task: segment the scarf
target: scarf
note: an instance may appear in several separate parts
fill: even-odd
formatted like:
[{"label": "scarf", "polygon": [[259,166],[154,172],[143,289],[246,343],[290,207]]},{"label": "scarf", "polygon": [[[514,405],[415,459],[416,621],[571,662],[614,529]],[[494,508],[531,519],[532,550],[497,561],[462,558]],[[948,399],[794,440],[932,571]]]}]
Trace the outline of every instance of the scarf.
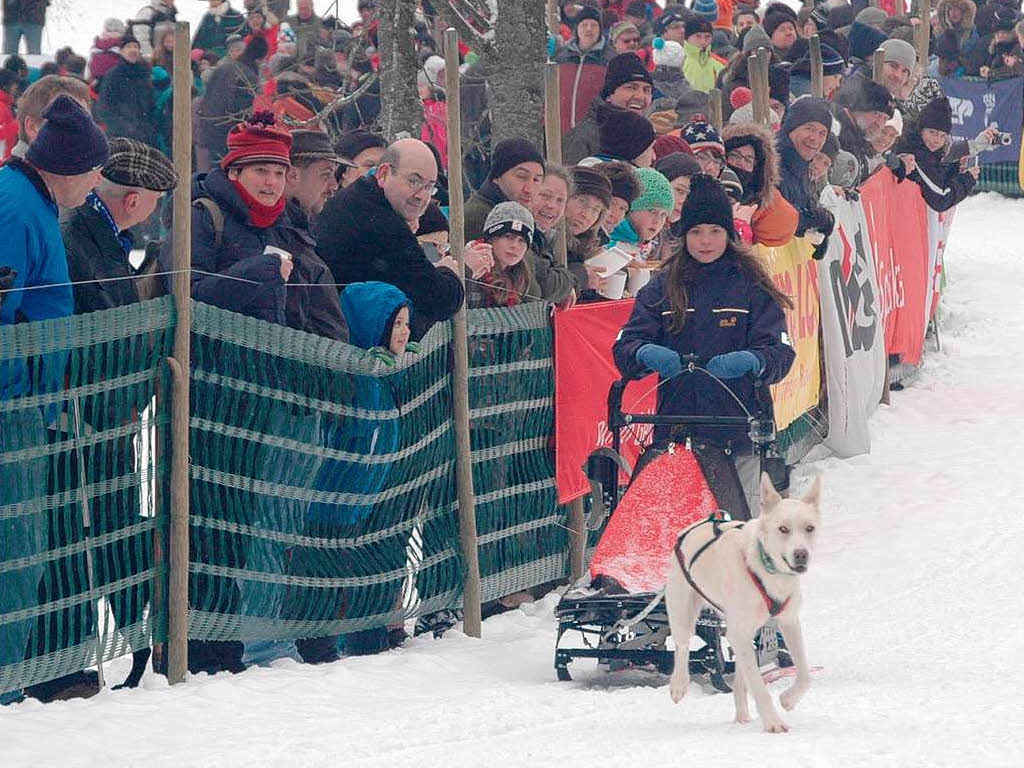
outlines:
[{"label": "scarf", "polygon": [[260,202],[246,191],[244,187],[235,179],[231,183],[239,195],[249,213],[251,226],[261,229],[268,228],[276,222],[285,209],[286,201],[284,195],[273,205],[268,206]]},{"label": "scarf", "polygon": [[94,192],[90,192],[86,199],[86,203],[103,218],[111,229],[120,245],[122,250],[123,256],[127,259],[130,253],[134,243],[134,237],[127,231],[123,232],[119,231],[108,208],[99,196]]}]

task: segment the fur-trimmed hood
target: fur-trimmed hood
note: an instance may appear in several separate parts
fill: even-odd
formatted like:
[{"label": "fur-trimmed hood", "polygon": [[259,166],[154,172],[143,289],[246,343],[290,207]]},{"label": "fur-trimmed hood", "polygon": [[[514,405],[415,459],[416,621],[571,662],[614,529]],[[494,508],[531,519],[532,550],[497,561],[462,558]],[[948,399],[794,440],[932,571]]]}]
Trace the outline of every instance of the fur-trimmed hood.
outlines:
[{"label": "fur-trimmed hood", "polygon": [[[976,4],[971,0],[939,0],[937,7],[937,14],[941,29],[945,31],[953,30],[960,36],[968,35],[974,28],[977,10]],[[948,20],[948,10],[954,6],[960,6],[963,12],[963,17],[959,24],[954,27]]]},{"label": "fur-trimmed hood", "polygon": [[764,158],[760,168],[755,167],[751,183],[745,187],[743,198],[747,204],[755,202],[762,206],[769,204],[781,179],[780,160],[776,145],[776,134],[770,128],[753,123],[741,123],[724,125],[722,132],[723,141],[728,149],[733,140],[744,139],[744,143],[757,143],[760,148],[759,154]]}]

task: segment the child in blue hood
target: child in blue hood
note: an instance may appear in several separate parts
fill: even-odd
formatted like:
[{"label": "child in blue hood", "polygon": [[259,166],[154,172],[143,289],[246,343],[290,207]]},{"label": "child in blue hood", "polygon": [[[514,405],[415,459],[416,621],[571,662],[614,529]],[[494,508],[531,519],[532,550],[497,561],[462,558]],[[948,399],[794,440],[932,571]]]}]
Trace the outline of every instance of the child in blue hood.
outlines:
[{"label": "child in blue hood", "polygon": [[[400,445],[400,416],[391,415],[402,408],[395,398],[394,375],[353,374],[354,408],[371,416],[343,414],[325,421],[324,444],[330,449],[362,457],[363,461],[334,458],[324,460],[313,487],[320,493],[365,497],[365,502],[336,501],[312,503],[308,513],[308,535],[323,539],[351,538],[393,525],[402,514],[399,498],[387,502],[394,507],[394,519],[382,524],[378,517],[385,509],[370,500],[386,487],[391,463],[372,460],[396,452]],[[409,342],[412,305],[406,294],[393,285],[375,281],[349,284],[341,293],[341,304],[349,329],[350,344],[366,349],[389,367],[404,352],[418,352],[418,345]],[[405,568],[405,536],[397,534],[350,549],[296,548],[292,556],[292,573],[316,577],[358,577]],[[393,611],[401,588],[401,580],[383,584],[345,588],[300,589],[296,595],[296,618],[315,620],[355,619]],[[388,628],[383,626],[344,635],[339,644],[347,655],[359,655],[388,649]],[[300,639],[295,643],[304,662],[321,663],[338,659],[339,636]]]}]

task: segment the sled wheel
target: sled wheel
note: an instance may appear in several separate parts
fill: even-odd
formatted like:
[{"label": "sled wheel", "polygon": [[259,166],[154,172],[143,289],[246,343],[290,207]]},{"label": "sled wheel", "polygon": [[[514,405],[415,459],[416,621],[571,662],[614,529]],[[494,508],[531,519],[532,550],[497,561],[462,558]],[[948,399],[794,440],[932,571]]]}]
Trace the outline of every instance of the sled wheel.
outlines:
[{"label": "sled wheel", "polygon": [[732,689],[726,681],[720,672],[715,671],[710,674],[709,681],[713,688],[723,693],[731,693]]},{"label": "sled wheel", "polygon": [[557,679],[562,682],[572,681],[572,678],[566,666],[560,666],[556,668]]}]

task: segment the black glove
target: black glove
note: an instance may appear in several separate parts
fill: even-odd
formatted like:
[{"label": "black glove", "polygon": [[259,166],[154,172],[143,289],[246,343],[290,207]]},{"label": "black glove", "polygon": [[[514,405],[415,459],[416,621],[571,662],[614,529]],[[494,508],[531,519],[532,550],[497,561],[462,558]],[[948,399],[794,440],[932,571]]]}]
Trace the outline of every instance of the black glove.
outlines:
[{"label": "black glove", "polygon": [[811,256],[815,260],[822,260],[826,254],[828,249],[829,239],[825,238],[817,245],[813,248]]},{"label": "black glove", "polygon": [[826,239],[832,234],[835,224],[835,220],[834,216],[830,211],[823,207],[818,207],[810,210],[808,219],[812,222],[810,227],[819,231]]},{"label": "black glove", "polygon": [[14,285],[17,272],[8,266],[0,266],[0,306],[2,306],[5,293],[5,291],[11,289]]}]

